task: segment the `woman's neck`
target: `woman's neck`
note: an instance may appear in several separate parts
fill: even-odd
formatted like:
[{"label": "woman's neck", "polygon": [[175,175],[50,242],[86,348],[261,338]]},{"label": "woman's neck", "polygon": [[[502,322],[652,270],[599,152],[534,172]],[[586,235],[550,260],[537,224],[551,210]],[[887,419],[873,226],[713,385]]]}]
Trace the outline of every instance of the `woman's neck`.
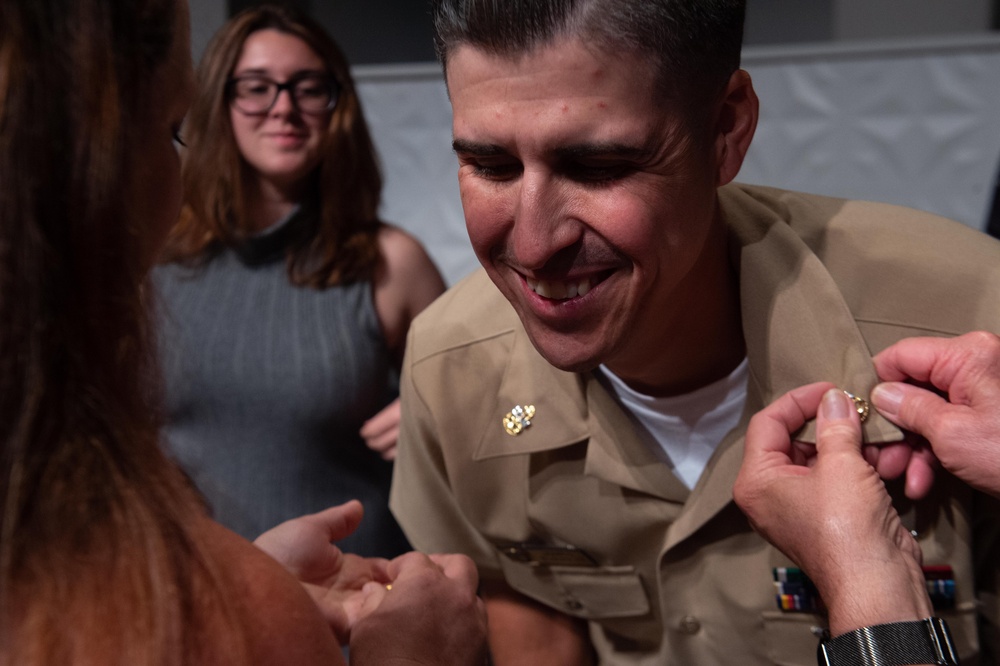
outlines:
[{"label": "woman's neck", "polygon": [[268,228],[288,216],[301,201],[305,188],[305,183],[298,183],[294,186],[283,186],[260,178],[248,188],[246,213],[250,232],[258,232]]}]

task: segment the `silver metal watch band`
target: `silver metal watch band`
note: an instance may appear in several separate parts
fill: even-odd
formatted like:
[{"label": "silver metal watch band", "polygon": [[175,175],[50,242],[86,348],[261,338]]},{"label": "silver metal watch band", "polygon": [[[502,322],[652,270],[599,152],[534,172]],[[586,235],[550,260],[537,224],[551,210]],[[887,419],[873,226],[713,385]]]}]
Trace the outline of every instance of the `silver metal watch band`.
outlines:
[{"label": "silver metal watch band", "polygon": [[818,662],[820,666],[901,666],[917,664],[953,665],[959,664],[957,653],[953,645],[946,622],[940,618],[932,617],[917,621],[891,623],[865,627],[821,642],[818,651]]}]

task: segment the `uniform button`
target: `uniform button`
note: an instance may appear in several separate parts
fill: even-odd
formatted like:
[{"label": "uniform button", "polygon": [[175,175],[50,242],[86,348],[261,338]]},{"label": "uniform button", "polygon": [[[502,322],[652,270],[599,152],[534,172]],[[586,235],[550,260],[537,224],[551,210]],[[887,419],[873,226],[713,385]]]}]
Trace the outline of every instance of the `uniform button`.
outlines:
[{"label": "uniform button", "polygon": [[583,605],[580,601],[575,598],[571,597],[566,597],[563,601],[565,607],[569,610],[574,611],[578,611],[582,609]]},{"label": "uniform button", "polygon": [[682,632],[691,635],[695,634],[700,630],[701,626],[699,621],[695,616],[687,615],[680,620],[679,627]]}]

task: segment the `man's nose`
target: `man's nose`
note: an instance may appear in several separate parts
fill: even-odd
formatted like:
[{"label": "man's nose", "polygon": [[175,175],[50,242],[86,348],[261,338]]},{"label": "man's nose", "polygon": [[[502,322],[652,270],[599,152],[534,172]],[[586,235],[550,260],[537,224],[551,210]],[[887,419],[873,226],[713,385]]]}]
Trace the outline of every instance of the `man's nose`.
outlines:
[{"label": "man's nose", "polygon": [[522,176],[513,213],[514,217],[511,245],[518,263],[526,269],[540,269],[557,253],[579,241],[582,235],[583,224],[571,213],[572,203],[571,189],[550,174],[543,172],[532,172],[526,170]]}]

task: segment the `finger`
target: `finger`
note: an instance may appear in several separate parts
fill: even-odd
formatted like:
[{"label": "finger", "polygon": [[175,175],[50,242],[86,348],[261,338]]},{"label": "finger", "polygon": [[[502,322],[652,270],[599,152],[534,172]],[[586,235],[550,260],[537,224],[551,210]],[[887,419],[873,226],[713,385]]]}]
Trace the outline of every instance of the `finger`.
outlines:
[{"label": "finger", "polygon": [[886,444],[872,446],[874,454],[866,458],[882,479],[890,480],[898,478],[906,471],[913,454],[912,446],[906,442],[895,442]]},{"label": "finger", "polygon": [[812,442],[806,442],[795,440],[792,442],[791,457],[791,462],[796,465],[801,466],[810,467],[815,463],[816,455],[816,444]]},{"label": "finger", "polygon": [[308,516],[309,521],[321,528],[329,541],[333,542],[345,538],[353,533],[361,523],[364,511],[361,502],[357,500],[351,500],[345,503]]},{"label": "finger", "polygon": [[888,381],[902,381],[910,379],[930,383],[940,390],[951,393],[953,383],[970,380],[970,376],[981,372],[996,373],[1000,358],[1000,336],[984,331],[975,331],[952,339],[934,338],[913,338],[902,340],[875,356],[876,370],[882,379]]},{"label": "finger", "polygon": [[936,424],[946,420],[947,414],[955,409],[947,400],[933,392],[922,388],[899,382],[887,382],[876,385],[870,396],[873,405],[884,417],[903,429],[918,433],[933,442],[936,438]]},{"label": "finger", "polygon": [[930,448],[923,448],[915,451],[911,457],[906,473],[905,494],[909,499],[916,500],[924,498],[930,490],[933,484],[938,463]]},{"label": "finger", "polygon": [[395,580],[402,576],[406,576],[429,567],[438,568],[426,555],[415,551],[412,551],[396,557],[389,561],[386,567],[387,572],[392,580]]},{"label": "finger", "polygon": [[827,382],[821,382],[800,387],[781,396],[770,405],[759,412],[752,418],[747,431],[745,457],[752,461],[762,456],[776,452],[791,458],[791,434],[799,430],[807,421],[816,415],[816,410],[823,393],[834,385]]},{"label": "finger", "polygon": [[469,589],[474,592],[478,586],[479,580],[478,571],[474,562],[469,557],[459,554],[433,554],[429,556],[431,561],[440,567],[446,577],[464,584]]},{"label": "finger", "polygon": [[384,451],[394,445],[398,431],[393,430],[385,433],[381,433],[366,440],[366,443],[368,447],[378,452]]},{"label": "finger", "polygon": [[375,582],[389,583],[392,579],[389,569],[390,560],[379,557],[364,558],[369,567],[370,576]]},{"label": "finger", "polygon": [[349,640],[350,629],[352,623],[350,603],[341,603],[330,599],[324,587],[308,583],[302,583],[303,587],[313,600],[315,604],[341,645],[346,645]]},{"label": "finger", "polygon": [[817,414],[817,455],[821,457],[836,453],[850,452],[860,454],[862,437],[859,417],[852,401],[841,389],[831,388],[823,393]]},{"label": "finger", "polygon": [[391,589],[391,585],[375,582],[365,583],[362,589],[362,602],[356,611],[357,615],[352,618],[351,626],[359,619],[365,616],[374,610],[385,600]]},{"label": "finger", "polygon": [[390,460],[394,458],[399,433],[399,429],[395,427],[370,439],[366,440],[366,445],[371,449],[377,452],[384,459]]},{"label": "finger", "polygon": [[356,624],[377,609],[390,592],[390,585],[376,582],[369,582],[362,587],[361,591],[347,599],[343,605],[346,633],[349,639],[350,632]]},{"label": "finger", "polygon": [[401,420],[401,411],[399,398],[397,398],[365,422],[360,431],[361,436],[366,439],[374,439],[389,431],[397,429]]},{"label": "finger", "polygon": [[946,353],[946,339],[923,337],[904,339],[887,348],[875,356],[873,360],[879,377],[887,381],[900,381],[911,379],[923,382],[928,381],[933,367],[939,358]]}]

